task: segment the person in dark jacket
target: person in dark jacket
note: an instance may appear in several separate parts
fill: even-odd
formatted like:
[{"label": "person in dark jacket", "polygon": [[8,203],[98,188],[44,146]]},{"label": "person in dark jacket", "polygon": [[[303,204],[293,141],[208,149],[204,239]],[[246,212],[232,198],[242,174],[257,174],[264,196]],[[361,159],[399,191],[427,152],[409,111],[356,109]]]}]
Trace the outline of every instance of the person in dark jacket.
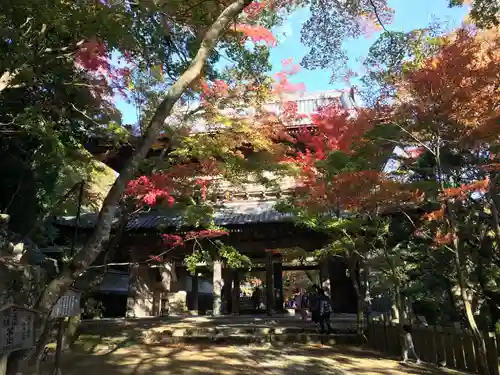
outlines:
[{"label": "person in dark jacket", "polygon": [[255,312],[259,312],[260,311],[261,295],[261,289],[258,287],[256,287],[251,297],[254,307]]},{"label": "person in dark jacket", "polygon": [[326,333],[332,333],[332,329],[330,323],[330,318],[332,310],[331,305],[330,299],[326,295],[324,290],[320,288],[318,292],[319,292],[318,300],[319,310],[319,322],[321,330],[320,332],[323,334],[325,333],[325,325],[326,327]]}]

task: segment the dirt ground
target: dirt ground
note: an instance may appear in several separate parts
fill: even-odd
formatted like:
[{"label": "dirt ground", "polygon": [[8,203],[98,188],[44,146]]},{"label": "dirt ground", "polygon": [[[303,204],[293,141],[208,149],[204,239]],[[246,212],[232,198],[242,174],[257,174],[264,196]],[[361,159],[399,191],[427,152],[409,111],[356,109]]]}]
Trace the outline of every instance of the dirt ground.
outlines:
[{"label": "dirt ground", "polygon": [[[140,375],[144,374],[173,375],[286,375],[327,375],[423,375],[464,374],[459,372],[441,370],[430,366],[401,365],[396,361],[379,358],[377,354],[357,348],[343,347],[330,347],[318,345],[295,345],[283,347],[260,346],[202,345],[177,344],[165,346],[141,345],[129,343],[115,344],[106,346],[101,343],[91,348],[87,347],[71,353],[64,353],[62,363],[62,375]],[[44,374],[52,374],[53,364],[49,362],[44,365]]]}]

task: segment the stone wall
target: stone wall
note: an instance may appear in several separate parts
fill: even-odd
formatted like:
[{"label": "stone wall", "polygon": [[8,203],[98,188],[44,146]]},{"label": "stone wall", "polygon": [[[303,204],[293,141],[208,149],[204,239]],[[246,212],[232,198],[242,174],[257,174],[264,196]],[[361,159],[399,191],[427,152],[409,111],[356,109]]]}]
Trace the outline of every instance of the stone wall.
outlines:
[{"label": "stone wall", "polygon": [[158,316],[167,314],[172,315],[182,314],[187,312],[187,300],[186,281],[184,275],[177,277],[174,267],[164,268],[160,272],[161,281],[157,280],[159,268],[151,268],[146,265],[138,265],[132,269],[130,293],[127,302],[127,317],[133,317],[137,318],[142,317]]},{"label": "stone wall", "polygon": [[12,303],[28,307],[32,307],[36,302],[45,285],[43,277],[44,273],[40,266],[36,266],[24,265],[8,259],[0,258],[0,306]]},{"label": "stone wall", "polygon": [[[33,255],[38,253],[35,245],[28,240],[23,239],[8,230],[9,216],[4,214],[0,214],[0,306],[11,303],[29,307],[33,307],[41,292],[45,284],[45,277],[47,273],[45,269],[37,265],[31,265],[25,260],[28,260],[27,254]],[[44,259],[40,258],[40,264],[44,265]]]},{"label": "stone wall", "polygon": [[150,268],[143,266],[136,266],[132,268],[131,275],[129,297],[127,301],[127,317],[143,317],[154,316],[153,308],[154,290],[154,285],[155,281],[150,277]]}]

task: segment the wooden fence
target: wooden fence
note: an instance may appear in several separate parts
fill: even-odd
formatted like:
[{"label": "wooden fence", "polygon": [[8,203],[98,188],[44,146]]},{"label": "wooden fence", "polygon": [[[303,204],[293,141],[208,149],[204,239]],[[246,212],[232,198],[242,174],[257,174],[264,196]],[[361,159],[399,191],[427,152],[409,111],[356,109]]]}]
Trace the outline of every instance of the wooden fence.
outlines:
[{"label": "wooden fence", "polygon": [[[437,326],[419,326],[413,326],[412,335],[416,351],[422,361],[456,369],[478,373],[478,368],[476,358],[477,349],[471,333],[453,328],[445,328]],[[401,353],[401,338],[398,325],[382,322],[371,321],[368,325],[367,338],[369,347],[380,352],[399,357]],[[500,351],[500,334],[490,333],[485,334],[487,350],[488,363],[491,375],[500,375],[499,363]]]}]

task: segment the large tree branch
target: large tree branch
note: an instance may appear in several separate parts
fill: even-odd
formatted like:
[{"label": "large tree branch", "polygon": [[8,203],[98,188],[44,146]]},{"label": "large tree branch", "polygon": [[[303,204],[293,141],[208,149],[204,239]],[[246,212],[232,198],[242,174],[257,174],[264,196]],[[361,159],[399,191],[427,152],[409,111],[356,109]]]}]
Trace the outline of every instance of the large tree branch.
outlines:
[{"label": "large tree branch", "polygon": [[134,176],[137,171],[139,164],[143,161],[162,128],[174,105],[184,92],[200,74],[206,61],[218,40],[230,23],[246,6],[250,4],[252,0],[237,0],[227,7],[220,15],[205,34],[198,52],[188,68],[168,90],[164,99],[158,107],[141,139],[138,147],[119,175],[104,201],[94,230],[90,238],[82,250],[77,253],[71,262],[71,266],[67,268],[47,286],[36,307],[44,314],[47,314],[76,278],[80,276],[94,261],[101,251],[103,245],[109,238],[112,224],[118,204],[127,184]]},{"label": "large tree branch", "polygon": [[[175,104],[186,90],[201,73],[205,63],[218,40],[230,23],[253,0],[236,0],[223,11],[205,34],[198,51],[188,68],[168,90],[165,97],[156,110],[136,150],[123,169],[105,198],[93,233],[82,250],[77,253],[72,260],[70,266],[65,268],[60,275],[51,281],[45,289],[35,307],[40,311],[40,318],[38,322],[41,332],[48,332],[48,317],[52,308],[73,283],[95,260],[102,250],[102,246],[109,238],[114,217],[120,200],[127,184],[134,176],[138,169],[139,165],[145,158]],[[24,360],[25,366],[32,356],[37,356],[42,348],[39,341],[35,352]],[[20,371],[26,370],[22,364]]]},{"label": "large tree branch", "polygon": [[101,251],[102,244],[108,240],[111,229],[111,225],[116,211],[117,205],[129,180],[133,177],[159,133],[176,102],[184,92],[199,75],[211,51],[219,38],[234,17],[236,17],[252,0],[237,0],[225,9],[206,33],[199,50],[189,67],[169,89],[164,100],[160,104],[152,118],[147,129],[140,142],[139,146],[118,177],[105,199],[93,234],[83,249],[75,256],[71,265],[60,276],[50,283],[40,301],[38,308],[45,312],[49,310],[77,277],[92,263]]}]

